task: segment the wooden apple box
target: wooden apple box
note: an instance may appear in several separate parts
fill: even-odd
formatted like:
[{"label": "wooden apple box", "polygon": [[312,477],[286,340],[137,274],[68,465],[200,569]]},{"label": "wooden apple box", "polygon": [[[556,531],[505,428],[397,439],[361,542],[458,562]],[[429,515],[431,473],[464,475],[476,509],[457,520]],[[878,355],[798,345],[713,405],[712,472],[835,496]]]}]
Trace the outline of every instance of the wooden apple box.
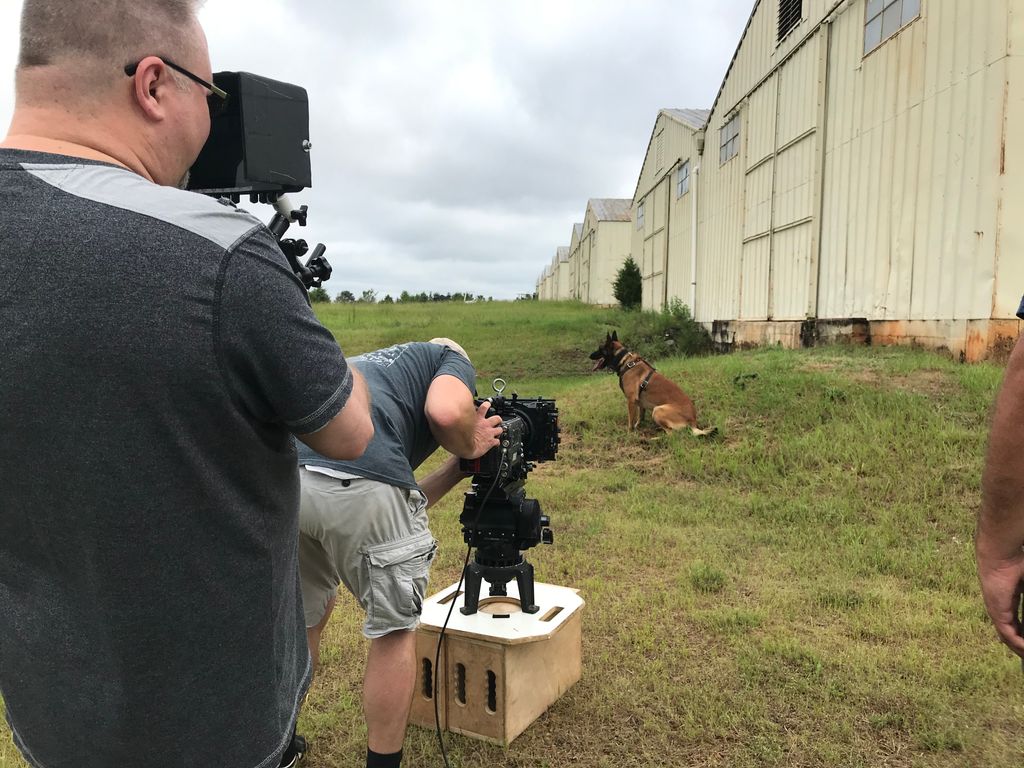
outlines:
[{"label": "wooden apple box", "polygon": [[[514,581],[508,584],[508,597],[481,597],[479,612],[467,617],[460,612],[464,597],[454,584],[426,600],[417,634],[417,677],[409,722],[434,730],[436,696],[442,729],[507,746],[581,677],[581,610],[584,603],[575,589],[535,583],[535,601],[541,610],[531,615],[520,611],[517,586]],[[436,674],[434,666],[439,634],[453,600],[455,604],[445,632],[438,665],[443,674]]]}]

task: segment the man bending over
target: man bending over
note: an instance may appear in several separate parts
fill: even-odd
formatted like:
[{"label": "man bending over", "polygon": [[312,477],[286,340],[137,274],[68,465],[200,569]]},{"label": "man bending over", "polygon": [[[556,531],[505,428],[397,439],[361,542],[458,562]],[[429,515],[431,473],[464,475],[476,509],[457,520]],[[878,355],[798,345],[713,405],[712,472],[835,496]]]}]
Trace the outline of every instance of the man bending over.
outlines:
[{"label": "man bending over", "polygon": [[[371,393],[374,436],[363,457],[352,461],[331,461],[300,444],[301,489],[300,516],[300,571],[308,642],[314,665],[318,662],[320,637],[335,604],[338,585],[343,582],[367,612],[363,632],[371,642],[364,678],[363,705],[368,734],[367,768],[393,768],[399,766],[415,681],[415,630],[419,618],[436,544],[428,526],[426,509],[462,480],[457,458],[478,458],[499,443],[501,417],[486,415],[488,404],[474,406],[475,372],[463,348],[449,339],[435,339],[430,342],[404,344],[352,358],[348,361],[363,374]],[[454,455],[417,485],[413,471],[441,445]]]}]

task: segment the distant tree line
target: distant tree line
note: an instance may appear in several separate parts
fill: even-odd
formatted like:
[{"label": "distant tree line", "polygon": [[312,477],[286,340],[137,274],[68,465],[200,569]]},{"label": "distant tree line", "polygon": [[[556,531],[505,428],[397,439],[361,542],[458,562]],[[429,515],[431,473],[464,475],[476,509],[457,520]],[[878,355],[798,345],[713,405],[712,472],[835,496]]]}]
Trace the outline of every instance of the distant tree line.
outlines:
[{"label": "distant tree line", "polygon": [[[376,290],[368,289],[362,292],[361,296],[357,297],[350,290],[344,290],[338,293],[334,299],[334,303],[355,303],[376,304],[446,302],[476,302],[493,301],[493,297],[485,297],[481,294],[476,295],[460,292],[440,294],[436,292],[432,293],[420,292],[415,295],[403,290],[396,300],[389,294],[378,300]],[[316,287],[309,291],[310,301],[314,303],[325,303],[331,301],[330,296],[324,288]]]}]

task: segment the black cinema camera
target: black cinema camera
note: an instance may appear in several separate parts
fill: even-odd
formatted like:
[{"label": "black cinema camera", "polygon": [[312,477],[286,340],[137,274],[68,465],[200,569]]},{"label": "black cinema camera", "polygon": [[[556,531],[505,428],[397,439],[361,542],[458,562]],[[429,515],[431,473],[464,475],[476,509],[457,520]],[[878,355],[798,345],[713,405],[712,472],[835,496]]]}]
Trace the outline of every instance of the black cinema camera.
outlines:
[{"label": "black cinema camera", "polygon": [[543,514],[538,500],[526,498],[524,486],[526,477],[537,463],[555,459],[560,440],[557,410],[554,399],[503,397],[496,385],[497,396],[491,399],[490,415],[496,414],[502,417],[501,443],[479,459],[461,461],[462,470],[473,474],[471,490],[466,493],[460,520],[465,542],[476,549],[474,561],[467,565],[465,575],[465,600],[460,612],[469,615],[478,611],[481,579],[490,583],[490,596],[507,595],[507,583],[515,578],[519,591],[521,610],[535,614],[533,566],[523,558],[522,551],[542,543],[549,544],[553,541],[549,518]]},{"label": "black cinema camera", "polygon": [[299,260],[309,250],[305,240],[283,239],[292,222],[306,226],[307,206],[294,209],[286,196],[312,186],[310,156],[308,96],[304,88],[244,72],[220,72],[213,75],[214,84],[228,93],[226,108],[212,120],[209,139],[191,170],[187,189],[238,203],[244,194],[254,203],[259,202],[273,204],[277,212],[268,226],[297,276],[307,288],[318,287],[331,276],[331,266],[324,257],[325,247],[319,243],[306,263]]}]

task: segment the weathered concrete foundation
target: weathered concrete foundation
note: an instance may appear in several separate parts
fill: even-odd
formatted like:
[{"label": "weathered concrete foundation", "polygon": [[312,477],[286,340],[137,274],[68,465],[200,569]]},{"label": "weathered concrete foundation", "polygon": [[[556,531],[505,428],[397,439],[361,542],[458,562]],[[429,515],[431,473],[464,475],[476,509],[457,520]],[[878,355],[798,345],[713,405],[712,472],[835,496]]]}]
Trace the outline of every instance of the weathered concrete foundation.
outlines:
[{"label": "weathered concrete foundation", "polygon": [[1005,361],[1022,330],[1022,320],[915,320],[903,321],[869,320],[865,318],[842,318],[838,319],[811,319],[803,321],[749,321],[743,320],[715,321],[707,325],[717,351],[727,351],[765,346],[781,346],[787,348],[810,347],[831,344],[890,345],[918,347],[947,353],[964,362],[976,362],[984,360]]}]

